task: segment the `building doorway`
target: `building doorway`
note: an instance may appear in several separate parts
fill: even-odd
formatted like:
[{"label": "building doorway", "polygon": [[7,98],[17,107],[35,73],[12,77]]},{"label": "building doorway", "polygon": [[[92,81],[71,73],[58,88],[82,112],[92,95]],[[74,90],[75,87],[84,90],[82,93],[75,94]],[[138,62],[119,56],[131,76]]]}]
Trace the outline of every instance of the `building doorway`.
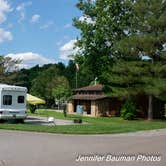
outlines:
[{"label": "building doorway", "polygon": [[85,104],[85,111],[89,116],[91,113],[91,101],[86,101]]}]

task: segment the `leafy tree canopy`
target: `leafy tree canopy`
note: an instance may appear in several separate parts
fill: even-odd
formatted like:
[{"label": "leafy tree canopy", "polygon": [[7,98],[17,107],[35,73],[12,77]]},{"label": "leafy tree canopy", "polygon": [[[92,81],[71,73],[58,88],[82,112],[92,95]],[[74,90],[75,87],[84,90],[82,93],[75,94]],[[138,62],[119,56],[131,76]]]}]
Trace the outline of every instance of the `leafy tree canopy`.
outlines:
[{"label": "leafy tree canopy", "polygon": [[[161,99],[165,98],[166,86],[166,51],[165,47],[166,39],[166,2],[161,0],[156,1],[154,0],[148,1],[138,0],[134,2],[130,1],[131,10],[133,14],[132,19],[133,20],[132,25],[126,27],[128,32],[129,32],[127,36],[125,36],[114,44],[114,48],[119,54],[116,61],[112,67],[107,71],[103,75],[103,80],[110,89],[110,94],[115,95],[120,95],[127,96],[134,95],[140,93],[144,93],[148,95],[152,95]],[[116,53],[112,55],[116,57]],[[146,56],[147,60],[145,58]]]},{"label": "leafy tree canopy", "polygon": [[0,83],[6,83],[10,84],[14,83],[14,79],[16,78],[16,72],[18,69],[18,64],[21,62],[18,60],[14,60],[9,57],[5,57],[1,55],[0,56]]},{"label": "leafy tree canopy", "polygon": [[70,89],[68,80],[63,76],[61,76],[57,78],[55,82],[54,87],[52,90],[52,94],[56,100],[63,102],[68,100],[71,95],[71,89]]},{"label": "leafy tree canopy", "polygon": [[[74,23],[75,27],[81,30],[81,36],[78,40],[76,44],[81,50],[80,54],[84,57],[80,65],[81,65],[88,70],[90,74],[93,79],[101,75],[103,71],[108,69],[108,67],[112,65],[113,57],[112,59],[113,52],[116,53],[113,49],[115,42],[125,36],[126,36],[125,30],[127,25],[131,25],[132,21],[129,17],[133,14],[130,11],[130,7],[128,3],[124,3],[124,1],[120,0],[98,0],[94,1],[84,0],[80,0],[77,6],[83,13],[82,19],[78,18],[74,18]],[[74,59],[77,61],[77,57]]]},{"label": "leafy tree canopy", "polygon": [[166,1],[160,0],[98,0],[94,1],[86,0],[80,0],[77,6],[82,12],[84,19],[74,19],[75,26],[81,30],[81,36],[78,40],[77,44],[81,49],[80,56],[83,56],[83,64],[91,73],[94,78],[98,76],[100,83],[105,84],[105,89],[108,95],[120,97],[120,96],[127,97],[141,93],[149,95],[149,116],[152,109],[152,100],[154,96],[166,100],[166,76],[165,72],[166,56]]}]

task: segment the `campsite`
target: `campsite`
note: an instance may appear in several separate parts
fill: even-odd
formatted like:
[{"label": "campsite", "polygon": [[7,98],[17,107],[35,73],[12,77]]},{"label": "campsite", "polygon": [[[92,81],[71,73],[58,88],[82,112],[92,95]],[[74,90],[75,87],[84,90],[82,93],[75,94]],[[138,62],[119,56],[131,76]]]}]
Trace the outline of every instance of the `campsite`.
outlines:
[{"label": "campsite", "polygon": [[9,0],[0,0],[0,148],[0,166],[20,166],[29,165],[33,166],[58,165],[134,165],[165,165],[166,161],[165,155],[166,121],[166,0],[46,0],[19,0],[15,1]]},{"label": "campsite", "polygon": [[[120,117],[115,116],[116,114],[106,116],[106,110],[105,112],[105,117],[103,117],[103,114],[88,114],[88,109],[97,110],[93,104],[90,106],[85,105],[81,107],[78,105],[75,106],[76,111],[70,112],[71,104],[67,103],[63,108],[63,110],[59,110],[39,109],[40,105],[44,106],[46,105],[46,101],[35,96],[31,95],[27,93],[27,89],[22,87],[16,86],[10,86],[5,84],[1,84],[1,97],[3,102],[1,104],[1,115],[0,117],[2,125],[0,125],[0,129],[8,129],[28,131],[47,132],[55,133],[86,134],[98,134],[119,133],[135,131],[156,129],[165,128],[166,126],[165,119],[159,120],[150,121],[148,122],[144,119],[138,118],[128,122]],[[87,96],[93,100],[91,101],[95,101],[94,99],[102,99],[101,96],[105,98],[107,97],[102,94],[102,86],[91,86],[77,90],[85,103]],[[84,91],[84,89],[88,89],[91,94],[86,93],[84,97],[80,91]],[[20,101],[20,96],[23,96],[27,101]],[[118,109],[115,107],[111,107],[111,113],[113,109]],[[9,96],[10,93],[10,98],[6,99],[7,94]],[[106,103],[104,107],[99,105],[101,107],[106,109]],[[77,99],[75,94],[73,99]],[[17,100],[18,104],[16,104],[15,97]],[[28,107],[30,108],[28,110],[24,110]],[[78,103],[81,104],[81,99]],[[92,94],[95,94],[95,98]],[[97,105],[100,103],[99,100]],[[24,123],[22,124],[16,124],[19,123]],[[24,114],[22,117],[22,113]]]}]

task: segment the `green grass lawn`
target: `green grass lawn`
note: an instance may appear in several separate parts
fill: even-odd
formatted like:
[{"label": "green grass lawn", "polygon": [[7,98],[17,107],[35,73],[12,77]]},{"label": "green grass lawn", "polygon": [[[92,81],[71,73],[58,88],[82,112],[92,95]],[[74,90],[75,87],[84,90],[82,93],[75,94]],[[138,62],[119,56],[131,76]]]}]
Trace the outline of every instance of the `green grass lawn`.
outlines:
[{"label": "green grass lawn", "polygon": [[[164,120],[159,120],[149,121],[141,119],[132,121],[126,121],[119,117],[91,117],[82,117],[83,121],[88,123],[84,124],[69,125],[61,126],[43,126],[39,125],[19,124],[0,124],[0,129],[10,129],[14,130],[31,131],[54,133],[77,134],[111,134],[116,133],[133,132],[137,131],[146,130],[157,129],[166,128],[166,121]],[[57,112],[49,110],[37,110],[35,114],[33,114],[33,115],[38,116],[47,116],[45,117],[52,116],[59,119],[61,119],[72,120],[79,116],[73,115],[69,115],[65,118],[62,113]],[[30,112],[29,115],[32,115]]]}]

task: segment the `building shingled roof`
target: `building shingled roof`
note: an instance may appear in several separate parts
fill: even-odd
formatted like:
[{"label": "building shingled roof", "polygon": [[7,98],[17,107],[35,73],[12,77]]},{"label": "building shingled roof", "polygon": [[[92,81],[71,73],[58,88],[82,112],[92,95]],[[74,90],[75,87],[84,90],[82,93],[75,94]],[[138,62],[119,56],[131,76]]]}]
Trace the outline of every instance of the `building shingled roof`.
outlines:
[{"label": "building shingled roof", "polygon": [[97,85],[93,85],[80,88],[75,89],[74,91],[102,91],[103,89],[103,85],[99,84]]},{"label": "building shingled roof", "polygon": [[[74,92],[78,93],[72,96],[72,98],[76,100],[97,100],[102,99],[107,97],[106,94],[105,96],[103,92],[102,94],[103,90],[103,85],[99,84],[97,85],[93,85],[80,88],[74,90]],[[92,92],[102,92],[98,94]],[[85,94],[83,93],[86,92]]]},{"label": "building shingled roof", "polygon": [[79,94],[75,94],[77,95],[73,95],[72,98],[78,100],[97,100],[102,99],[108,97],[105,95],[91,95]]}]

